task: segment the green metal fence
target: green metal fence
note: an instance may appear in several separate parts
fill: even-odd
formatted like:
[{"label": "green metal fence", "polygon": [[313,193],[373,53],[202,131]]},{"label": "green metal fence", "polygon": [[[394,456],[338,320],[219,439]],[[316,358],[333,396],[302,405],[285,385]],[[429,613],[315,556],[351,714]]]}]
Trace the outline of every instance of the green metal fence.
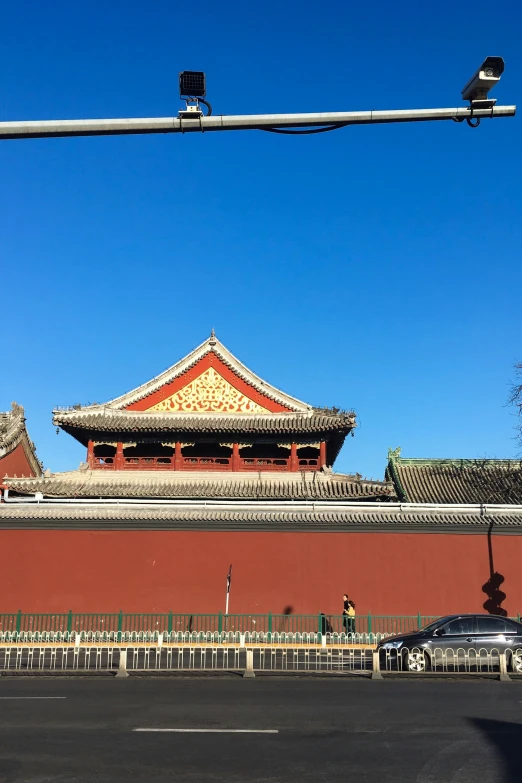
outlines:
[{"label": "green metal fence", "polygon": [[[71,611],[62,614],[42,613],[0,613],[0,632],[85,632],[104,633],[160,632],[218,633],[229,632],[271,634],[320,633],[341,633],[347,629],[344,624],[346,619],[342,616],[275,614],[198,614],[160,613],[142,614],[118,612],[114,613],[75,613]],[[361,634],[397,634],[418,629],[438,618],[421,614],[405,616],[385,616],[368,613],[355,617],[355,631]],[[520,614],[513,618],[520,621]]]},{"label": "green metal fence", "polygon": [[[118,612],[114,613],[76,613],[72,611],[62,614],[42,613],[0,613],[0,632],[91,632],[98,633],[161,632],[220,633],[229,632],[271,634],[320,633],[341,633],[346,630],[344,616],[277,614],[212,614],[168,613],[142,614]],[[407,616],[385,616],[368,613],[355,617],[355,631],[361,634],[395,634],[417,630],[438,617],[419,614]]]}]

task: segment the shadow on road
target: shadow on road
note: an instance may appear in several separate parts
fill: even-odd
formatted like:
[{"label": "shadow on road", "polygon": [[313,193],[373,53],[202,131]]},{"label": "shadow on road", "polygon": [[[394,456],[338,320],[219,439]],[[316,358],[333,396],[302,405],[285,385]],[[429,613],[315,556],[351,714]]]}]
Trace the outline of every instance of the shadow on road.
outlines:
[{"label": "shadow on road", "polygon": [[477,718],[468,718],[470,724],[481,730],[485,738],[495,750],[498,757],[502,762],[504,770],[503,783],[520,783],[522,779],[522,723],[514,723],[505,721]]}]

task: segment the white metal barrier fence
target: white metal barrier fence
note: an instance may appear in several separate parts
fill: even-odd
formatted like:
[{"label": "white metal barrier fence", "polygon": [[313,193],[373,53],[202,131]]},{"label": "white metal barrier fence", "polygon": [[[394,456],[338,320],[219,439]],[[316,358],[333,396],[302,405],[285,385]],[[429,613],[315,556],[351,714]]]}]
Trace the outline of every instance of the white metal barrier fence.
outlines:
[{"label": "white metal barrier fence", "polygon": [[372,663],[372,651],[363,649],[335,648],[258,647],[249,649],[237,646],[221,646],[189,645],[181,647],[160,645],[106,646],[31,646],[19,645],[0,647],[0,671],[46,671],[113,670],[120,666],[121,653],[125,654],[125,670],[132,671],[242,671],[248,669],[247,656],[251,659],[251,669],[263,671],[370,671]]},{"label": "white metal barrier fence", "polygon": [[407,673],[413,676],[429,672],[436,674],[500,674],[500,679],[509,679],[509,673],[522,676],[522,649],[503,650],[468,647],[455,649],[435,648],[429,651],[418,648],[383,649],[339,647],[268,646],[258,645],[254,647],[230,646],[145,644],[99,645],[78,644],[74,645],[5,645],[0,647],[0,674],[12,671],[38,672],[97,671],[118,672],[228,671],[253,672],[338,672],[367,674],[379,679],[383,673],[389,675]]},{"label": "white metal barrier fence", "polygon": [[21,671],[60,671],[83,670],[113,670],[118,663],[119,649],[110,647],[38,646],[31,646],[20,645],[16,646],[7,646],[0,648],[0,671],[16,670]]},{"label": "white metal barrier fence", "polygon": [[76,637],[80,637],[81,642],[103,644],[116,643],[157,643],[160,636],[165,643],[202,644],[206,643],[235,644],[244,641],[248,644],[301,644],[305,645],[320,644],[325,640],[327,645],[374,644],[387,637],[389,634],[357,633],[350,634],[340,633],[321,634],[317,633],[249,632],[242,633],[238,631],[222,632],[188,632],[174,631],[170,633],[153,631],[131,632],[101,632],[83,631],[79,633],[66,631],[49,632],[45,631],[6,631],[0,633],[0,644],[71,643],[75,643]]}]

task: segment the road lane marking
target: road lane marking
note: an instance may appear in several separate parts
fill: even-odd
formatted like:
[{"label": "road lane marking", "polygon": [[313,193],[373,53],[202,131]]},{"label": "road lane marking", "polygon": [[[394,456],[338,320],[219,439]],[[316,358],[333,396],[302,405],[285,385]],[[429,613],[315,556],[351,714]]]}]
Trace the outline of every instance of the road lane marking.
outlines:
[{"label": "road lane marking", "polygon": [[20,700],[24,699],[37,700],[55,700],[68,699],[64,696],[41,696],[43,697],[35,696],[0,696],[0,700]]},{"label": "road lane marking", "polygon": [[238,733],[261,734],[279,734],[278,730],[235,729],[196,728],[134,728],[133,732],[148,732],[171,733]]}]

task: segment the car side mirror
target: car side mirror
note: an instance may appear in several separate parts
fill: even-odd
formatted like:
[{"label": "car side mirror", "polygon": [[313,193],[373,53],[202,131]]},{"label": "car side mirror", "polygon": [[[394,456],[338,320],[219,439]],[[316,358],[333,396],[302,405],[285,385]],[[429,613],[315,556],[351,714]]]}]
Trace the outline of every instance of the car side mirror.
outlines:
[{"label": "car side mirror", "polygon": [[442,628],[438,629],[434,632],[435,637],[436,636],[442,636],[445,634],[445,630]]}]

